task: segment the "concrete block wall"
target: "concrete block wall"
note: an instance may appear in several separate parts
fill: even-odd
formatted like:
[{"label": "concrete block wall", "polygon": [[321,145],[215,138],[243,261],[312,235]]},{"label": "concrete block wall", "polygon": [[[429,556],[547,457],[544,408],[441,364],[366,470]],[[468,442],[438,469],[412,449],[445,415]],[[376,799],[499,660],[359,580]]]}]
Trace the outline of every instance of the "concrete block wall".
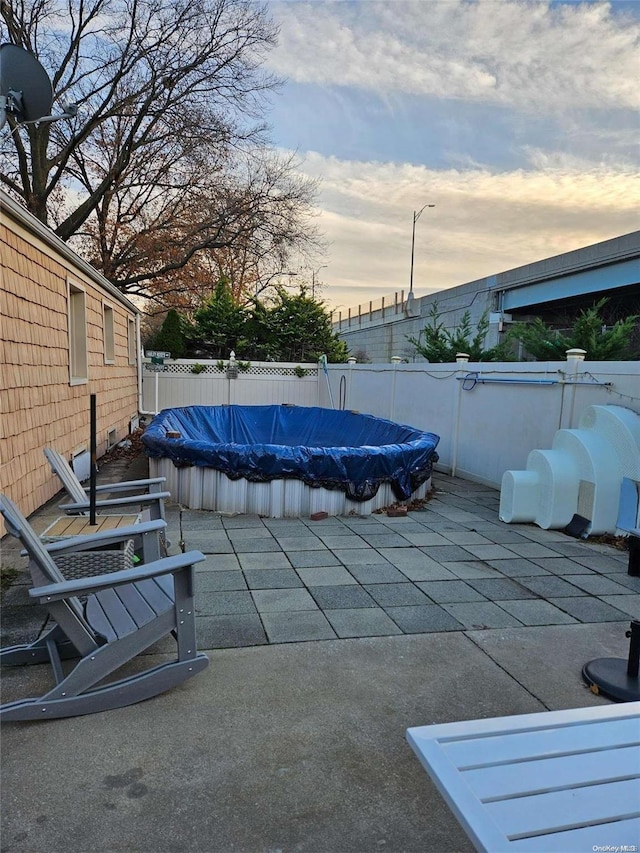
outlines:
[{"label": "concrete block wall", "polygon": [[[459,325],[465,312],[469,311],[472,327],[476,326],[485,311],[494,311],[494,297],[484,279],[458,287],[414,299],[402,316],[383,321],[374,317],[370,322],[367,315],[351,318],[351,326],[343,319],[339,329],[335,324],[334,329],[347,344],[352,355],[363,350],[371,363],[389,363],[393,355],[412,362],[425,362],[424,358],[416,353],[415,346],[408,341],[409,336],[420,340],[425,327],[429,322],[429,313],[436,302],[441,320],[449,330]],[[497,324],[490,328],[485,345],[489,348],[498,342],[498,329]]]},{"label": "concrete block wall", "polygon": [[[599,270],[601,283],[611,288],[622,286],[637,289],[640,285],[631,283],[629,276],[637,273],[640,250],[640,230],[609,240],[502,272],[455,287],[402,302],[400,311],[382,319],[380,311],[368,312],[365,305],[341,314],[333,328],[347,344],[352,354],[364,350],[372,363],[388,363],[393,355],[416,362],[424,361],[407,340],[408,335],[418,340],[428,322],[430,309],[436,302],[441,322],[450,331],[458,326],[468,310],[472,328],[476,327],[484,312],[492,313],[504,308],[509,313],[509,300],[521,311],[531,305],[539,305],[579,293],[580,286],[586,295],[597,291],[592,274]],[[489,348],[499,343],[501,337],[498,322],[493,322],[484,343]],[[535,297],[526,288],[531,287],[542,286]],[[572,276],[574,280],[568,290],[566,283]],[[582,276],[579,283],[574,279]]]},{"label": "concrete block wall", "polygon": [[[130,419],[137,414],[137,367],[129,364],[128,327],[135,314],[88,276],[82,266],[75,266],[27,227],[28,216],[14,218],[4,207],[0,228],[1,268],[0,293],[0,492],[8,494],[27,516],[57,493],[60,484],[51,472],[42,452],[45,446],[52,445],[66,457],[89,447],[89,398],[91,393],[97,394],[97,420],[98,456],[106,452],[108,431],[114,428],[119,439],[128,433]],[[71,386],[69,371],[68,282],[86,290],[88,382]],[[114,310],[115,363],[104,364],[103,302]]]}]

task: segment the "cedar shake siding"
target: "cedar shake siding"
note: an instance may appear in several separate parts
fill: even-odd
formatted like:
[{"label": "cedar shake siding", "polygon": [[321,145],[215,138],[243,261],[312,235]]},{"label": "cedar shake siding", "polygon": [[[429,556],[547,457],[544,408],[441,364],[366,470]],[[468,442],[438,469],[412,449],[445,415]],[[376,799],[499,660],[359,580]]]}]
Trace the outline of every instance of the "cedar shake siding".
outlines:
[{"label": "cedar shake siding", "polygon": [[0,193],[0,489],[18,504],[27,516],[56,494],[60,488],[43,455],[43,448],[49,444],[70,460],[72,455],[89,448],[89,395],[97,395],[97,456],[106,453],[108,433],[115,429],[116,441],[128,435],[131,419],[137,415],[137,365],[130,363],[130,345],[134,353],[138,347],[130,339],[138,310],[48,230],[4,194]]}]

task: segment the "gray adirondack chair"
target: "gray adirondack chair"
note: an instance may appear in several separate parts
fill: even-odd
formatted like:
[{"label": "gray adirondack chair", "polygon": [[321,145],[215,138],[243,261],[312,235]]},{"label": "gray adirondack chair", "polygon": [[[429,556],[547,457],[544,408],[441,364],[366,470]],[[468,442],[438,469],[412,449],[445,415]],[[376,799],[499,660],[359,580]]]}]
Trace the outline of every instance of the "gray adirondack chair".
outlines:
[{"label": "gray adirondack chair", "polygon": [[[0,706],[0,722],[77,716],[130,705],[159,694],[191,677],[205,668],[209,659],[196,648],[194,600],[194,564],[206,558],[201,552],[193,551],[166,558],[134,568],[93,577],[67,581],[61,575],[52,556],[12,501],[0,494],[0,510],[8,532],[20,539],[27,550],[34,587],[28,592],[31,598],[46,606],[56,624],[34,642],[0,650],[0,663],[12,666],[50,662],[56,684],[42,696],[15,701]],[[98,684],[150,646],[170,633],[177,641],[177,659],[109,683]],[[65,676],[61,660],[80,657],[75,667]],[[49,547],[54,551],[59,545],[70,547],[72,543],[58,543]],[[84,604],[77,596],[88,596]],[[112,540],[118,537],[113,530]]]},{"label": "gray adirondack chair", "polygon": [[[120,497],[96,501],[96,511],[139,506],[148,509],[148,514],[151,519],[164,519],[164,500],[170,497],[170,492],[160,490],[160,486],[165,482],[165,478],[154,478],[97,486],[96,494],[127,492],[139,492]],[[66,459],[57,451],[51,448],[45,448],[44,453],[53,471],[58,477],[72,502],[59,505],[67,514],[86,514],[89,510],[88,489],[84,488]]]}]

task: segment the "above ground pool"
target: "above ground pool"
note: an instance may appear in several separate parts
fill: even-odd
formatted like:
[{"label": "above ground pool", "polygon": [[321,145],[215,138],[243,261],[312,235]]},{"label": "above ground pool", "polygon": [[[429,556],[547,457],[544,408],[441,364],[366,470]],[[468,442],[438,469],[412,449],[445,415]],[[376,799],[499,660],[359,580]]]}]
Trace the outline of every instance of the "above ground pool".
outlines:
[{"label": "above ground pool", "polygon": [[279,406],[199,406],[165,409],[157,415],[142,436],[153,476],[166,476],[174,497],[186,506],[237,512],[250,512],[277,517],[301,515],[322,509],[334,515],[349,512],[355,506],[360,515],[397,500],[423,496],[429,483],[439,436],[404,425],[355,412],[283,405]]}]

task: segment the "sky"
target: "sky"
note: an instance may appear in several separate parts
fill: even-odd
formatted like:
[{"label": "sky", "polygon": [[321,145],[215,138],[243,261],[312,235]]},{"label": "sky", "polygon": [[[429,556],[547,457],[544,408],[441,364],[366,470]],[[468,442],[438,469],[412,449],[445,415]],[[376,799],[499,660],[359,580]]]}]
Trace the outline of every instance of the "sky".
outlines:
[{"label": "sky", "polygon": [[413,215],[428,203],[416,223],[413,291],[417,297],[640,229],[639,131],[640,125],[640,2],[531,2],[527,0],[358,0],[269,2],[269,9],[280,29],[279,44],[266,60],[269,69],[284,80],[267,116],[275,146],[297,154],[300,172],[319,181],[316,224],[326,240],[326,252],[315,264],[321,297],[329,308],[343,310],[409,288]]}]

